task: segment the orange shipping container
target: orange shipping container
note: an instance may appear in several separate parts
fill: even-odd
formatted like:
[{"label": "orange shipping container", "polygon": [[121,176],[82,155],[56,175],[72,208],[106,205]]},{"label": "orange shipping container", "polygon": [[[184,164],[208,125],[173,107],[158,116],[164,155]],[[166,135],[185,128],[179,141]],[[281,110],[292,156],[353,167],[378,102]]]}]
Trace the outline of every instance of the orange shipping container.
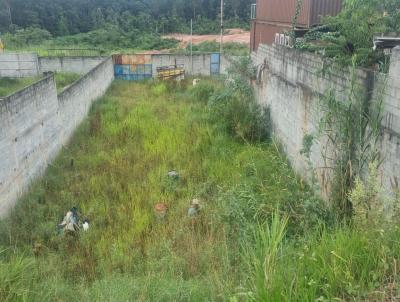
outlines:
[{"label": "orange shipping container", "polygon": [[[275,39],[275,34],[281,34],[287,31],[291,30],[293,20],[296,12],[297,0],[257,0],[255,18],[252,22],[251,39],[251,49],[255,51],[260,43],[265,43],[272,44]],[[339,13],[342,7],[342,0],[302,0],[302,4],[297,21],[296,27],[306,29],[321,23],[321,17],[328,15],[335,15]]]}]

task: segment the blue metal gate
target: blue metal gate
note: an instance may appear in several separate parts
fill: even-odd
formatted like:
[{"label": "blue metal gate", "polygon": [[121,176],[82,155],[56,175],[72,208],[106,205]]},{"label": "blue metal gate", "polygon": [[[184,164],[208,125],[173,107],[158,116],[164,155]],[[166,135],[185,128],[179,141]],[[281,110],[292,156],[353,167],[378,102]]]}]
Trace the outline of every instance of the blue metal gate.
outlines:
[{"label": "blue metal gate", "polygon": [[218,53],[215,53],[211,54],[211,62],[210,66],[211,70],[211,75],[216,75],[220,74],[220,54]]}]

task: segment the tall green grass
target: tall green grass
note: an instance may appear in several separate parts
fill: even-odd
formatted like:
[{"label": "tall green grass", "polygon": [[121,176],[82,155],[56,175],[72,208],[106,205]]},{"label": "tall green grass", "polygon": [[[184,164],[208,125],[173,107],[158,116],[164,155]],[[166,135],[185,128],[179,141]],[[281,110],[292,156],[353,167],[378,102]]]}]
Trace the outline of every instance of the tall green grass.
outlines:
[{"label": "tall green grass", "polygon": [[[20,90],[33,84],[41,79],[41,75],[36,77],[18,78],[9,78],[5,77],[0,79],[0,97],[4,97],[12,94]],[[74,73],[68,73],[62,72],[55,74],[55,79],[58,92],[62,91],[65,87],[71,84],[77,80],[82,76]]]},{"label": "tall green grass", "polygon": [[4,97],[12,94],[24,88],[29,86],[40,79],[40,77],[15,78],[2,77],[4,78],[0,78],[0,97]]},{"label": "tall green grass", "polygon": [[[305,301],[357,301],[368,300],[377,301],[396,296],[397,260],[399,255],[398,230],[368,230],[336,225],[328,209],[294,173],[274,142],[266,140],[245,141],[225,126],[225,116],[218,121],[212,111],[225,85],[217,81],[204,79],[202,84],[193,88],[187,80],[180,83],[162,83],[152,82],[136,83],[115,81],[104,97],[95,104],[88,118],[77,131],[73,139],[48,169],[44,177],[36,182],[19,202],[10,217],[0,222],[0,278],[0,299],[11,301]],[[91,220],[91,229],[75,240],[57,234],[56,227],[67,210],[74,205]],[[166,221],[157,220],[152,207],[161,200],[170,207]],[[194,220],[186,216],[192,198],[201,199],[201,214]],[[172,180],[166,176],[169,170],[179,171],[180,179]],[[235,106],[236,102],[223,98],[224,106]],[[248,107],[241,105],[246,120]]]},{"label": "tall green grass", "polygon": [[57,89],[58,92],[62,91],[64,88],[70,85],[79,79],[82,75],[74,73],[63,72],[59,72],[55,74],[55,78]]}]

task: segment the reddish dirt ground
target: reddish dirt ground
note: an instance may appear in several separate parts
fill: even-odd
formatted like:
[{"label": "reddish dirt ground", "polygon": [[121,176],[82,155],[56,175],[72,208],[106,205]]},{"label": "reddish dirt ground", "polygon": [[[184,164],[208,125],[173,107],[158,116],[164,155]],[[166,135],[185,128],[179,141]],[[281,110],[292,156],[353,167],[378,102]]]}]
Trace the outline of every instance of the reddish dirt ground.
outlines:
[{"label": "reddish dirt ground", "polygon": [[[229,42],[233,42],[245,44],[250,45],[250,32],[240,29],[227,29],[223,39],[224,43]],[[196,45],[206,41],[220,41],[220,35],[193,35],[193,44]],[[175,33],[177,34],[170,34],[165,36],[165,38],[173,38],[177,40],[182,41],[180,47],[185,48],[190,42],[191,36],[187,34],[181,34]]]}]

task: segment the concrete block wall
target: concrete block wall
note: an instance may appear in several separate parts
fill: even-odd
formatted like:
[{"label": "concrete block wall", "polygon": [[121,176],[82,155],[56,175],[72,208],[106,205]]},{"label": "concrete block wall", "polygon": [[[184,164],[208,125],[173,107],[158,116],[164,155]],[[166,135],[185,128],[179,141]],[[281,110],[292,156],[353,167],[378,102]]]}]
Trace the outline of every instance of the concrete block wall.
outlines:
[{"label": "concrete block wall", "polygon": [[114,76],[112,59],[108,58],[75,83],[64,90],[58,97],[53,74],[48,76],[36,83],[12,95],[0,100],[0,217],[4,217],[14,205],[18,197],[27,190],[32,180],[44,172],[48,164],[68,141],[76,128],[85,117],[93,101],[102,96],[113,80]]},{"label": "concrete block wall", "polygon": [[183,65],[187,75],[196,75],[209,76],[211,73],[211,54],[193,55],[193,66],[192,64],[190,55],[161,54],[152,55],[152,73],[154,77],[157,75],[157,68],[159,67],[177,65]]},{"label": "concrete block wall", "polygon": [[85,74],[105,60],[107,58],[98,56],[94,57],[81,56],[69,57],[40,57],[35,53],[2,53],[0,56],[0,77],[30,77],[38,75],[45,72],[67,72],[81,74]]},{"label": "concrete block wall", "polygon": [[[316,55],[298,51],[280,46],[261,45],[256,53],[252,53],[252,59],[255,65],[259,67],[259,79],[256,88],[257,99],[261,105],[270,107],[274,134],[279,139],[295,170],[305,178],[310,178],[307,160],[301,153],[303,146],[303,139],[306,134],[315,135],[318,131],[318,124],[321,117],[320,106],[320,97],[329,91],[333,91],[337,101],[345,101],[352,77],[350,69],[343,69]],[[383,91],[384,117],[380,149],[384,160],[380,172],[382,183],[388,191],[392,190],[392,183],[398,181],[400,184],[400,133],[400,123],[398,123],[400,103],[399,79],[400,69],[396,62],[400,62],[400,56],[398,52],[394,51],[389,77],[366,70],[357,70],[354,75],[356,83],[363,89],[359,92],[371,97],[371,102],[377,102]],[[330,156],[332,152],[326,146],[326,138],[321,137],[314,144],[311,151],[311,160],[322,190],[322,195],[326,196],[330,190],[331,171],[325,167],[331,164],[324,161],[322,154],[328,152]]]},{"label": "concrete block wall", "polygon": [[221,58],[220,70],[220,74],[225,75],[228,73],[228,70],[232,64],[233,63],[241,57],[234,56],[222,55]]},{"label": "concrete block wall", "polygon": [[38,57],[36,53],[0,53],[0,77],[17,77],[15,78],[24,77],[30,77],[35,76],[39,74],[38,61]]},{"label": "concrete block wall", "polygon": [[40,72],[67,72],[81,74],[85,74],[105,60],[105,57],[101,57],[97,56],[93,57],[81,57],[77,56],[73,57],[39,57],[38,60],[39,67]]},{"label": "concrete block wall", "polygon": [[387,188],[398,190],[400,185],[400,47],[396,47],[392,52],[391,63],[388,77],[378,77],[375,86],[377,95],[382,95],[384,104],[383,109],[384,110],[382,123],[383,129],[381,140],[381,149],[384,160],[382,164],[381,171],[382,182],[384,183]]},{"label": "concrete block wall", "polygon": [[30,180],[41,174],[47,165],[47,160],[59,149],[59,145],[57,141],[57,135],[60,131],[61,127],[57,112],[58,108],[57,93],[53,74],[36,83],[4,99],[0,99],[0,152],[1,156],[0,167],[0,216],[4,216],[12,207],[18,195],[28,187]]},{"label": "concrete block wall", "polygon": [[102,62],[72,85],[68,87],[60,93],[58,97],[59,103],[59,112],[61,123],[63,126],[62,132],[60,134],[63,144],[67,143],[76,128],[83,120],[86,117],[93,102],[104,94],[111,83],[114,79],[114,72],[113,63],[111,58],[108,58]]}]

